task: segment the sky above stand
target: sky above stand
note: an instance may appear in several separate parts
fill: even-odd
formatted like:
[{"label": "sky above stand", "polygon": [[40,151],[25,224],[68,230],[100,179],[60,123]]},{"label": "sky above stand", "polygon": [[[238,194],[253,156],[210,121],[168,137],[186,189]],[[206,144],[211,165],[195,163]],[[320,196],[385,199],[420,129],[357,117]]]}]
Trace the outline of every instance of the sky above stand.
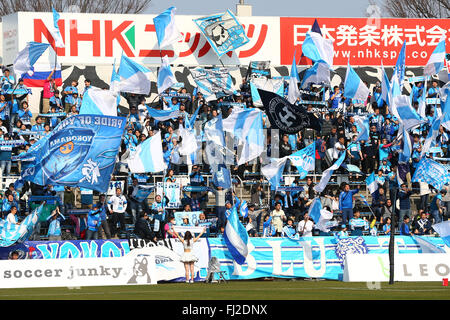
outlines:
[{"label": "sky above stand", "polygon": [[[367,17],[366,11],[370,5],[369,0],[305,0],[245,0],[245,4],[252,5],[252,12],[253,16],[282,16],[305,17]],[[226,11],[228,9],[236,12],[236,5],[240,0],[174,0],[170,1],[162,0],[152,0],[149,6],[143,13],[152,14],[158,14],[170,7],[174,5],[177,9],[176,14],[185,15],[207,15]],[[371,1],[380,4],[382,0]]]}]

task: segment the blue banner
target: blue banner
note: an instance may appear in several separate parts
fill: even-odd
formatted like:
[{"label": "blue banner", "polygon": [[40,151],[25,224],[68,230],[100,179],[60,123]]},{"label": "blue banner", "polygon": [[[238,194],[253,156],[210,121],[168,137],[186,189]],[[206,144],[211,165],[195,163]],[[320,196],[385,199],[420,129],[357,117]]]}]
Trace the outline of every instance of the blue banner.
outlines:
[{"label": "blue banner", "polygon": [[87,241],[83,240],[63,241],[26,241],[22,243],[8,247],[0,248],[0,260],[7,260],[10,252],[17,251],[27,255],[27,259],[49,259],[72,258],[84,258],[107,257],[119,257],[123,256],[129,252],[130,248],[128,240],[115,239],[111,240],[97,240]]},{"label": "blue banner", "polygon": [[204,17],[193,20],[206,38],[208,42],[219,57],[228,52],[236,49],[249,42],[249,40],[242,25],[238,21],[234,15],[229,9],[227,12]]},{"label": "blue banner", "polygon": [[[264,277],[291,278],[299,277],[328,279],[333,280],[343,280],[343,261],[347,253],[388,254],[390,236],[384,236],[376,237],[366,236],[364,237],[350,237],[339,240],[334,237],[305,237],[300,240],[294,240],[287,238],[249,238],[248,255],[243,266],[235,263],[223,239],[219,238],[208,238],[211,255],[217,257],[221,265],[221,270],[226,271],[225,279],[252,279]],[[410,236],[396,236],[395,240],[399,254],[421,253],[420,245]],[[427,237],[428,240],[439,247],[444,248],[444,243],[441,238]]]},{"label": "blue banner", "polygon": [[126,123],[126,118],[100,115],[76,115],[63,120],[51,133],[37,142],[37,147],[23,155],[33,157],[40,160],[22,172],[22,178],[40,185],[60,185],[76,187],[82,187],[101,192],[106,192],[116,160]]}]

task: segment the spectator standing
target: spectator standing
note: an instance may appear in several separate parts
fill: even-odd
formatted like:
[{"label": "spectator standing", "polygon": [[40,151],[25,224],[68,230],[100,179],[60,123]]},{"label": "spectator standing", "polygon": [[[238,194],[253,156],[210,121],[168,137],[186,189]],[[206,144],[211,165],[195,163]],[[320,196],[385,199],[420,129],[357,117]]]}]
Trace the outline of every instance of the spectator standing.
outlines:
[{"label": "spectator standing", "polygon": [[[124,216],[127,206],[127,202],[126,198],[122,194],[122,190],[118,187],[116,190],[116,194],[110,197],[107,204],[109,211],[112,215],[111,219],[112,225],[111,231],[113,238],[118,236],[119,228],[123,233],[125,230],[125,216]],[[120,229],[119,227],[120,224]]]},{"label": "spectator standing", "polygon": [[283,227],[283,222],[287,219],[285,214],[283,210],[281,208],[281,203],[277,202],[274,209],[271,214],[272,219],[272,223],[275,228],[275,235],[277,236],[281,236],[282,231]]},{"label": "spectator standing", "polygon": [[347,224],[350,219],[352,218],[353,214],[353,195],[359,192],[359,188],[351,190],[350,189],[350,185],[346,183],[345,183],[339,196],[339,209],[342,213],[342,218],[343,224]]},{"label": "spectator standing", "polygon": [[314,223],[310,218],[308,213],[305,213],[303,217],[303,220],[298,223],[297,227],[297,231],[300,237],[310,237],[312,236],[312,232],[314,225]]}]

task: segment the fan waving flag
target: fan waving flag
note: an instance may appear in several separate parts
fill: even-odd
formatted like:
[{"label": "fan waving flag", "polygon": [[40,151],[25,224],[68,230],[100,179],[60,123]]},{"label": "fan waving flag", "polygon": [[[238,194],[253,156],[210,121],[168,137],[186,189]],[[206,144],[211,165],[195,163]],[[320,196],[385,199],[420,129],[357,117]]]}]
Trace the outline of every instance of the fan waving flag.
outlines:
[{"label": "fan waving flag", "polygon": [[127,118],[98,115],[74,115],[60,122],[53,131],[33,145],[38,145],[27,152],[36,157],[37,161],[33,165],[22,171],[22,179],[41,185],[57,185],[77,187],[82,187],[101,192],[107,191],[116,160],[121,144]]},{"label": "fan waving flag", "polygon": [[158,89],[158,94],[160,94],[164,91],[169,88],[174,84],[177,83],[176,79],[171,70],[167,56],[162,57],[162,63],[158,73],[157,85]]},{"label": "fan waving flag", "polygon": [[308,69],[304,72],[302,81],[301,86],[301,88],[305,88],[310,85],[309,84],[313,83],[318,84],[323,84],[321,83],[329,84],[330,82],[330,69],[327,64],[320,62],[316,62],[312,67]]},{"label": "fan waving flag", "polygon": [[120,75],[119,91],[131,93],[148,95],[150,92],[151,83],[150,78],[152,72],[147,68],[133,61],[124,55],[122,56],[118,72],[119,77]]},{"label": "fan waving flag", "polygon": [[182,39],[182,35],[178,29],[175,23],[175,15],[176,7],[170,7],[159,15],[153,19],[155,30],[159,44],[159,48],[163,48],[168,46]]},{"label": "fan waving flag", "polygon": [[11,223],[6,220],[0,220],[0,247],[8,247],[13,245],[16,243],[21,243],[27,240],[32,233],[43,211],[43,204],[33,210],[19,225]]},{"label": "fan waving flag", "polygon": [[105,90],[95,87],[93,87],[85,92],[80,109],[79,114],[107,115],[108,116],[117,116],[117,94],[109,90]]},{"label": "fan waving flag", "polygon": [[348,63],[346,75],[344,83],[344,97],[361,101],[365,101],[367,98],[370,92],[366,85],[365,85],[349,63]]},{"label": "fan waving flag", "polygon": [[264,151],[264,137],[262,121],[262,112],[257,109],[244,109],[235,107],[230,115],[226,119],[222,121],[224,131],[230,132],[243,143],[243,148],[238,160],[238,166],[257,157]]},{"label": "fan waving flag", "polygon": [[280,180],[281,180],[285,165],[288,158],[287,156],[282,158],[276,159],[271,159],[271,163],[263,167],[261,167],[261,172],[268,181],[269,181],[271,190],[276,190],[276,189],[280,184]]},{"label": "fan waving flag", "polygon": [[446,43],[446,36],[444,33],[441,37],[440,41],[431,55],[425,67],[424,68],[424,76],[431,76],[437,74],[443,69],[445,64],[446,46],[445,41]]},{"label": "fan waving flag", "polygon": [[400,89],[402,89],[404,80],[406,64],[405,66],[406,53],[405,55],[406,47],[406,41],[404,41],[398,57],[397,60],[396,64],[394,68],[394,73],[396,73],[400,85]]},{"label": "fan waving flag", "polygon": [[378,185],[375,179],[375,175],[373,171],[372,174],[368,177],[367,177],[365,181],[366,181],[367,189],[369,190],[370,194],[372,194],[376,191],[378,190]]},{"label": "fan waving flag", "polygon": [[248,254],[248,234],[245,228],[239,220],[236,207],[234,206],[231,211],[227,216],[227,222],[224,229],[224,239],[228,249],[233,258],[238,264],[242,265],[245,261]]},{"label": "fan waving flag", "polygon": [[414,108],[411,106],[411,102],[409,97],[405,95],[399,95],[392,98],[391,102],[392,114],[397,117],[401,124],[402,123],[406,130],[408,130],[423,123],[427,122],[427,120],[421,118]]},{"label": "fan waving flag", "polygon": [[33,66],[42,55],[47,49],[51,44],[47,44],[36,42],[28,42],[26,46],[23,50],[19,52],[13,64],[14,72],[17,78],[19,78],[26,74],[32,76],[34,72]]},{"label": "fan waving flag", "polygon": [[289,80],[288,95],[288,101],[293,104],[300,97],[300,93],[298,87],[298,85],[299,81],[300,81],[295,59],[295,51],[294,54],[291,68]]},{"label": "fan waving flag", "polygon": [[245,33],[243,26],[239,23],[237,19],[231,11],[227,9],[227,12],[208,16],[196,19],[193,20],[207,40],[210,45],[219,57],[228,52],[236,49],[244,45],[249,42],[249,40]]},{"label": "fan waving flag", "polygon": [[[302,51],[305,56],[309,58],[314,62],[323,62],[327,64],[331,69],[333,66],[333,59],[334,53],[333,44],[332,40],[324,38],[321,33],[316,19],[312,29],[306,33],[305,39],[302,45]],[[319,32],[316,30],[319,29]]]},{"label": "fan waving flag", "polygon": [[52,7],[53,17],[53,23],[52,27],[48,28],[49,31],[55,41],[55,47],[58,48],[65,48],[65,45],[61,35],[60,30],[58,24],[60,17],[59,13],[53,8]]},{"label": "fan waving flag", "polygon": [[156,134],[150,137],[140,144],[139,144],[134,152],[130,154],[130,156],[127,161],[129,168],[130,172],[135,173],[140,173],[159,172],[163,171],[166,167],[163,156],[161,133],[159,130]]},{"label": "fan waving flag", "polygon": [[345,159],[346,155],[346,152],[342,152],[341,156],[336,161],[333,165],[324,171],[320,181],[319,182],[313,189],[317,192],[322,192],[325,188],[329,181],[334,171],[335,170],[339,168]]},{"label": "fan waving flag", "polygon": [[389,105],[389,99],[390,85],[390,81],[386,73],[382,63],[381,62],[382,76],[382,80],[381,87],[382,91],[381,95],[384,102]]},{"label": "fan waving flag", "polygon": [[293,134],[297,133],[305,128],[310,128],[316,130],[320,130],[321,126],[320,121],[313,113],[308,113],[303,107],[290,104],[287,100],[274,93],[258,89],[259,94],[263,103],[267,116],[273,129],[279,129],[282,133]]}]

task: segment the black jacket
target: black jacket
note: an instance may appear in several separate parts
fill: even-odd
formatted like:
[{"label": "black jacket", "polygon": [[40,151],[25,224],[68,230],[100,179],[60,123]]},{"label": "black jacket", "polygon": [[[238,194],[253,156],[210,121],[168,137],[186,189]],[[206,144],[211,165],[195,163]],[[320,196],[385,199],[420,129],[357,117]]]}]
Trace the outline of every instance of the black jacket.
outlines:
[{"label": "black jacket", "polygon": [[154,232],[151,230],[150,225],[148,221],[142,217],[136,221],[134,231],[135,235],[139,237],[141,239],[153,240],[155,236]]}]

